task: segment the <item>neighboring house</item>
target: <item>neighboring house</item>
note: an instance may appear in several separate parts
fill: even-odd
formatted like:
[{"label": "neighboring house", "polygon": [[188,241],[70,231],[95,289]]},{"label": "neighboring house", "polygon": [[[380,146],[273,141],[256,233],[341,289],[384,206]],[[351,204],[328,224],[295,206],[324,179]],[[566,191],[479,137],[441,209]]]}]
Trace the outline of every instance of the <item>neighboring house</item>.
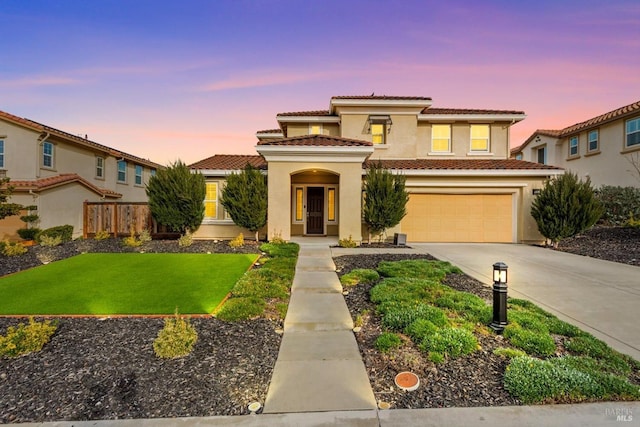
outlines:
[{"label": "neighboring house", "polygon": [[509,134],[511,125],[526,118],[522,111],[433,108],[431,98],[387,96],[338,96],[331,98],[328,110],[281,113],[276,116],[280,128],[258,131],[257,156],[217,155],[192,164],[191,168],[202,173],[207,180],[206,217],[195,236],[199,238],[230,238],[242,231],[229,219],[219,201],[226,176],[242,169],[248,162],[265,171],[268,177],[268,224],[264,233],[269,238],[279,236],[288,241],[293,236],[334,236],[362,241],[367,238],[367,229],[362,220],[363,180],[367,165],[379,161],[387,169],[407,177],[406,185],[410,195],[407,215],[397,227],[388,231],[390,237],[396,232],[406,234],[408,242],[538,242],[543,240],[530,213],[534,192],[542,187],[545,179],[564,172],[556,167],[509,159]]},{"label": "neighboring house", "polygon": [[[36,206],[40,219],[37,227],[44,229],[54,226],[69,224],[74,226],[74,237],[83,234],[83,201],[101,201],[146,202],[145,183],[160,165],[155,163],[108,147],[27,119],[22,118],[0,111],[0,175],[10,178],[14,191],[10,201],[26,206]],[[0,221],[0,239],[17,238],[16,230],[24,226],[17,215]]]},{"label": "neighboring house", "polygon": [[595,188],[604,185],[640,187],[640,101],[634,103],[559,130],[537,130],[520,146],[511,150],[511,158],[558,166],[575,173],[582,179],[589,177]]}]

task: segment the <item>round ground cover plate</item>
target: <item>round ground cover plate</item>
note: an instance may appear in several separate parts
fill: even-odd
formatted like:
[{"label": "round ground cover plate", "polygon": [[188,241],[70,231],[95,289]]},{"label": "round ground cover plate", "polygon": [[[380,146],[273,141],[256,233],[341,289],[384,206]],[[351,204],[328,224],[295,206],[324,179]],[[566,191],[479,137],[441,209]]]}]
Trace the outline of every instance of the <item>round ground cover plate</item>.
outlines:
[{"label": "round ground cover plate", "polygon": [[395,378],[395,384],[400,388],[407,391],[412,391],[417,389],[420,385],[420,381],[417,375],[413,373],[409,372],[402,372],[397,374]]}]

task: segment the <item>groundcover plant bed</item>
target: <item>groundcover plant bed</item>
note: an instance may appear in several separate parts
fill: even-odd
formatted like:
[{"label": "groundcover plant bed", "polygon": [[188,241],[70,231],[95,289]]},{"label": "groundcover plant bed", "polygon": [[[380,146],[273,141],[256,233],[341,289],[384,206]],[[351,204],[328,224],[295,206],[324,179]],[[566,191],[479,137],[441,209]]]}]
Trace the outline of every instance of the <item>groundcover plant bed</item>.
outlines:
[{"label": "groundcover plant bed", "polygon": [[[345,286],[348,293],[345,297],[354,321],[361,329],[356,336],[377,400],[390,403],[392,408],[412,408],[509,405],[527,403],[559,403],[606,400],[640,400],[640,365],[630,358],[614,351],[604,343],[547,313],[527,301],[511,299],[509,303],[509,326],[503,335],[497,335],[487,327],[492,317],[491,290],[448,264],[426,259],[421,255],[382,254],[343,256],[333,259],[342,277],[359,268],[359,277],[373,277],[362,273],[363,268],[375,270],[382,276],[378,281]],[[394,385],[394,376],[403,371],[412,371],[420,377],[421,385],[417,390],[407,393]]]},{"label": "groundcover plant bed", "polygon": [[211,313],[258,256],[251,254],[171,254],[129,253],[125,254],[93,253],[83,254],[8,276],[0,279],[0,314],[25,315],[103,315],[126,314],[171,314],[177,309],[184,314],[204,314]]}]

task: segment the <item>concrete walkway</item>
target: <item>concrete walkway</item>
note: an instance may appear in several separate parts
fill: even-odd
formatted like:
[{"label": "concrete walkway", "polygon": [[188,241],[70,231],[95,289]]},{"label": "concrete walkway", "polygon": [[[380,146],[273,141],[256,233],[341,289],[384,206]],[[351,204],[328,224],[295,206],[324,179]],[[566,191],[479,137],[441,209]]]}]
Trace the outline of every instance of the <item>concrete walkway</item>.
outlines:
[{"label": "concrete walkway", "polygon": [[342,287],[337,276],[328,243],[321,241],[300,241],[300,250],[294,278],[288,310],[284,324],[284,334],[265,402],[264,414],[328,411],[346,411],[376,409],[376,401],[352,330],[353,323],[342,293]]}]

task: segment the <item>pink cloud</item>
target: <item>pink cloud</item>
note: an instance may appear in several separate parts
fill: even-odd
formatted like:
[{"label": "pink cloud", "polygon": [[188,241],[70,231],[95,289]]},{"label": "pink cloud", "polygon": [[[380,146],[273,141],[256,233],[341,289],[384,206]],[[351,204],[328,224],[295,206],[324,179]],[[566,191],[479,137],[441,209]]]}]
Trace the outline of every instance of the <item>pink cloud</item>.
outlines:
[{"label": "pink cloud", "polygon": [[22,88],[46,86],[64,86],[82,83],[82,81],[71,77],[53,76],[34,76],[32,77],[26,77],[14,79],[0,80],[0,87],[11,87],[15,88],[19,87]]}]

